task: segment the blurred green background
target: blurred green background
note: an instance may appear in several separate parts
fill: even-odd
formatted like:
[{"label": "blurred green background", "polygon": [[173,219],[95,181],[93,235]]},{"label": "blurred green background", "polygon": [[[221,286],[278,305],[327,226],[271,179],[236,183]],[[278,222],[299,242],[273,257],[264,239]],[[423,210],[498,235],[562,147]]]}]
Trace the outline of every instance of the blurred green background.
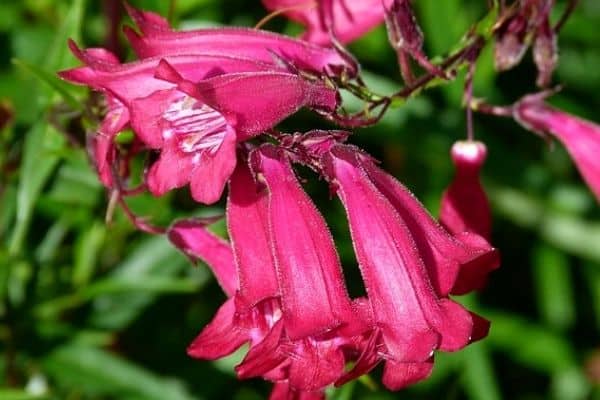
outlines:
[{"label": "blurred green background", "polygon": [[[119,210],[110,225],[103,222],[108,200],[87,159],[84,144],[94,125],[79,118],[90,94],[84,89],[66,85],[55,78],[55,71],[79,64],[67,49],[66,40],[71,37],[84,47],[108,45],[119,49],[123,58],[133,57],[121,36],[115,43],[107,18],[116,2],[72,0],[3,1],[0,7],[0,399],[145,399],[168,400],[265,398],[271,386],[259,380],[237,381],[232,370],[240,355],[213,363],[192,360],[185,355],[185,347],[212,316],[224,297],[204,266],[194,267],[162,238],[137,232]],[[547,399],[570,400],[600,398],[600,214],[598,206],[561,145],[551,146],[511,121],[475,115],[476,136],[487,143],[490,154],[483,176],[494,208],[494,244],[502,250],[503,262],[482,294],[459,299],[492,321],[490,337],[456,354],[438,354],[432,378],[403,392],[391,393],[382,388],[377,379],[359,381],[330,392],[332,399],[460,399],[483,400],[510,399]],[[364,147],[383,161],[383,166],[408,185],[434,214],[441,194],[453,174],[448,154],[452,142],[465,137],[465,117],[461,105],[462,79],[430,91],[393,110],[375,127],[360,130],[351,141]],[[555,105],[600,123],[600,1],[583,0],[559,37],[561,59],[554,79],[565,87],[552,101]],[[225,24],[252,26],[266,14],[257,0],[138,0],[131,4],[167,15],[179,27]],[[417,0],[416,6],[430,56],[443,55],[455,46],[470,26],[485,15],[485,0]],[[534,89],[535,69],[529,55],[517,69],[498,75],[492,69],[491,45],[487,46],[478,65],[474,94],[503,105]],[[351,46],[372,86],[385,93],[393,92],[400,78],[382,27]],[[299,171],[311,181],[307,186],[332,228],[354,295],[362,291],[341,206],[328,198],[327,188],[307,171]],[[143,196],[129,199],[130,208],[160,224],[183,215],[216,215],[222,213],[222,204],[209,208],[193,205],[184,189],[159,199]],[[282,124],[289,131],[331,127],[313,116],[303,112]],[[295,34],[299,29],[278,17],[266,28]],[[223,222],[214,225],[216,232],[224,233]],[[556,19],[566,3],[558,1]]]}]

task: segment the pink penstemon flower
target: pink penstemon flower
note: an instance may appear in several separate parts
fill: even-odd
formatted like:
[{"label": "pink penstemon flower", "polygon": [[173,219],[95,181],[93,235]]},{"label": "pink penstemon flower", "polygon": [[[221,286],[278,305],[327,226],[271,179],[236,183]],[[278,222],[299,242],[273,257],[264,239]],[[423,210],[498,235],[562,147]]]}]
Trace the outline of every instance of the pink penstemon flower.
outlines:
[{"label": "pink penstemon flower", "polygon": [[489,240],[491,232],[491,213],[487,197],[481,185],[479,174],[481,168],[487,156],[486,146],[482,142],[470,141],[459,141],[452,146],[451,157],[456,169],[455,177],[442,197],[440,215],[440,221],[445,228],[454,235],[459,235],[464,232],[474,232]]},{"label": "pink penstemon flower", "polygon": [[[335,91],[318,82],[311,82],[298,75],[255,60],[219,55],[166,56],[161,58],[152,58],[128,64],[120,64],[97,57],[95,52],[81,51],[72,44],[73,52],[88,65],[60,73],[62,78],[103,91],[107,95],[109,104],[115,104],[105,119],[110,127],[102,132],[103,140],[96,149],[97,164],[101,176],[109,176],[107,170],[113,149],[110,144],[120,129],[129,124],[142,142],[150,148],[161,150],[160,157],[149,169],[146,182],[150,191],[157,196],[170,190],[190,183],[192,195],[198,202],[209,203],[217,201],[235,165],[235,144],[260,134],[303,106],[309,106],[331,112],[337,105],[337,96]],[[105,183],[113,183],[107,178]]]},{"label": "pink penstemon flower", "polygon": [[246,57],[268,63],[287,66],[300,70],[314,73],[335,75],[343,73],[353,77],[359,71],[356,61],[348,54],[332,47],[326,47],[263,30],[238,27],[225,27],[175,31],[171,29],[167,21],[155,13],[140,10],[127,6],[128,12],[140,30],[141,34],[126,26],[124,31],[137,55],[141,58],[180,54],[223,54],[240,57]]},{"label": "pink penstemon flower", "polygon": [[485,250],[481,258],[461,266],[452,292],[456,294],[462,294],[483,289],[487,283],[488,275],[499,266],[500,258],[498,251],[489,244],[491,233],[491,213],[488,200],[480,181],[479,174],[487,155],[487,148],[482,142],[472,141],[459,141],[452,146],[451,156],[456,168],[456,172],[452,182],[442,196],[440,211],[440,222],[456,239],[474,248]]},{"label": "pink penstemon flower", "polygon": [[[224,356],[245,342],[251,343],[248,353],[236,370],[240,378],[259,376],[277,382],[273,396],[285,393],[298,393],[322,399],[322,389],[343,376],[349,348],[355,348],[352,354],[356,353],[361,334],[366,327],[361,321],[355,304],[348,298],[333,242],[322,219],[299,185],[283,152],[268,146],[255,151],[251,157],[253,166],[262,184],[258,184],[244,165],[239,165],[232,177],[227,209],[228,228],[233,247],[239,285],[235,294],[221,308],[213,320],[190,345],[189,354],[195,357],[212,359]],[[192,237],[184,231],[188,227],[177,225],[171,232],[171,236]],[[198,235],[193,241],[206,241],[206,235]],[[210,250],[210,246],[196,246],[195,249]],[[199,254],[206,261],[212,257]],[[214,268],[215,273],[226,270]]]},{"label": "pink penstemon flower", "polygon": [[478,239],[468,240],[460,240],[447,233],[433,218],[409,190],[389,174],[377,167],[370,157],[360,156],[362,166],[378,190],[383,193],[406,223],[419,249],[422,258],[430,274],[433,286],[439,295],[460,294],[465,292],[457,293],[455,287],[459,282],[458,276],[462,270],[473,268],[484,269],[495,268],[498,262],[496,251],[491,246],[480,243]]},{"label": "pink penstemon flower", "polygon": [[569,153],[586,183],[595,195],[597,200],[600,201],[600,157],[600,125],[577,117],[546,104],[543,102],[549,93],[544,92],[526,96],[513,106],[513,114],[516,120],[525,127],[540,134],[550,134],[561,142]]},{"label": "pink penstemon flower", "polygon": [[392,0],[363,0],[359,1],[351,0],[262,0],[264,5],[268,10],[276,12],[283,12],[287,17],[304,25],[306,30],[302,37],[308,41],[321,44],[330,44],[333,38],[342,43],[350,42],[360,37],[384,21],[386,9],[390,6]]},{"label": "pink penstemon flower", "polygon": [[[397,194],[381,190],[381,180],[364,154],[349,146],[335,145],[324,156],[322,162],[331,182],[346,210],[356,255],[361,269],[373,315],[374,330],[377,343],[378,353],[384,354],[384,384],[389,388],[398,389],[426,377],[431,371],[433,351],[437,349],[448,351],[455,351],[465,346],[486,327],[473,326],[486,323],[446,297],[455,282],[449,282],[436,290],[446,290],[438,294],[431,283],[437,271],[426,266],[423,258],[425,254],[423,244],[419,246],[420,241],[426,240],[416,229],[419,220],[408,221],[395,203]],[[356,368],[366,372],[380,361],[380,356],[363,356]],[[429,255],[426,262],[433,262],[434,258]],[[425,210],[418,210],[419,214],[425,214]],[[438,282],[444,281],[438,277]]]}]

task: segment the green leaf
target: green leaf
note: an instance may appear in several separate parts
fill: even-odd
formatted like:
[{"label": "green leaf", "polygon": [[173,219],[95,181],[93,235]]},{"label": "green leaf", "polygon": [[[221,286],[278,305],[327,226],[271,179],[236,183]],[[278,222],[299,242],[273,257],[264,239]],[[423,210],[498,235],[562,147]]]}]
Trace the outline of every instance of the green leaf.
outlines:
[{"label": "green leaf", "polygon": [[75,248],[75,263],[72,276],[73,285],[77,287],[87,285],[93,275],[97,261],[99,251],[104,242],[106,232],[106,228],[103,223],[96,221],[89,229],[79,236]]},{"label": "green leaf", "polygon": [[68,344],[54,351],[43,360],[45,372],[52,376],[61,386],[72,387],[89,395],[107,395],[122,399],[157,400],[193,400],[198,398],[189,393],[183,384],[175,379],[167,379],[159,376],[141,367],[104,350],[92,347],[74,344]]},{"label": "green leaf", "polygon": [[[113,277],[100,280],[85,287],[73,294],[61,297],[42,303],[36,307],[36,312],[39,316],[47,318],[54,317],[65,310],[78,307],[87,302],[99,296],[114,294],[135,294],[139,292],[156,294],[163,293],[192,293],[197,291],[202,283],[195,279],[189,278],[155,277],[141,277],[137,279],[118,277]],[[127,303],[123,303],[123,307],[127,307]]]},{"label": "green leaf", "polygon": [[558,373],[563,370],[577,366],[572,346],[565,338],[548,330],[546,327],[529,322],[513,314],[506,314],[497,312],[487,311],[483,314],[494,324],[486,341],[493,349],[502,351],[515,362],[533,369],[550,374]]},{"label": "green leaf", "polygon": [[33,395],[23,390],[13,389],[0,389],[0,399],[5,400],[44,400],[49,398],[46,396]]},{"label": "green leaf", "polygon": [[541,237],[549,243],[562,250],[590,260],[600,261],[600,246],[596,245],[600,242],[600,223],[587,221],[572,215],[566,215],[554,210],[543,200],[511,188],[504,188],[495,187],[491,192],[490,198],[497,210],[508,218],[522,227],[531,229],[538,232]]},{"label": "green leaf", "polygon": [[461,351],[464,362],[462,379],[462,383],[470,400],[498,400],[502,399],[498,383],[493,368],[493,364],[488,352],[487,346],[485,342],[481,342],[470,345]]},{"label": "green leaf", "polygon": [[45,69],[49,71],[56,71],[67,67],[73,64],[74,58],[71,54],[67,45],[68,39],[72,39],[78,43],[81,39],[81,29],[83,20],[85,0],[72,0],[71,5],[54,37],[54,40],[47,55],[45,64]]},{"label": "green leaf", "polygon": [[572,292],[573,284],[568,260],[564,253],[546,245],[540,245],[535,250],[533,261],[534,284],[536,285],[536,291],[538,303],[538,307],[543,318],[549,325],[559,329],[566,329],[572,326],[575,321],[575,311],[574,296]]},{"label": "green leaf", "polygon": [[589,289],[591,295],[591,299],[592,307],[595,313],[596,324],[596,328],[600,331],[600,264],[596,263],[587,263],[583,271],[585,275],[587,285]]},{"label": "green leaf", "polygon": [[59,149],[63,147],[65,141],[63,136],[42,120],[33,126],[30,131],[25,134],[25,143],[17,196],[17,209],[15,226],[10,240],[9,251],[12,255],[19,253],[22,249],[37,198],[58,163],[59,158],[56,154]]},{"label": "green leaf", "polygon": [[44,70],[35,65],[19,59],[13,58],[11,62],[29,74],[38,79],[61,96],[65,102],[74,109],[79,110],[83,108],[82,103],[75,98],[67,89],[73,87],[65,84],[56,77],[54,73],[51,73]]},{"label": "green leaf", "polygon": [[[190,262],[184,257],[162,236],[147,238],[131,252],[128,258],[104,278],[81,288],[73,293],[38,304],[35,309],[36,315],[43,318],[54,318],[65,310],[76,308],[93,299],[95,306],[90,317],[92,325],[109,329],[121,329],[135,319],[160,293],[194,293],[208,281],[208,271],[203,268],[192,269]],[[180,273],[189,268],[190,272],[188,277],[179,277]]]}]

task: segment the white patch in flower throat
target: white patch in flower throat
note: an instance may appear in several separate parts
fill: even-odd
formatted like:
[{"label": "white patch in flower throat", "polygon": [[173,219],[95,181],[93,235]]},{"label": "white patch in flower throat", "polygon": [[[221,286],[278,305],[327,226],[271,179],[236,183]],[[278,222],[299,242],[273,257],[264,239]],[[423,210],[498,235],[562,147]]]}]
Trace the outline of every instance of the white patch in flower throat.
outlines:
[{"label": "white patch in flower throat", "polygon": [[163,115],[163,119],[169,122],[170,127],[163,131],[163,139],[168,140],[175,136],[180,150],[185,153],[191,153],[206,150],[212,155],[218,150],[227,132],[228,125],[226,120],[222,114],[203,103],[189,96],[183,96],[171,103]]}]

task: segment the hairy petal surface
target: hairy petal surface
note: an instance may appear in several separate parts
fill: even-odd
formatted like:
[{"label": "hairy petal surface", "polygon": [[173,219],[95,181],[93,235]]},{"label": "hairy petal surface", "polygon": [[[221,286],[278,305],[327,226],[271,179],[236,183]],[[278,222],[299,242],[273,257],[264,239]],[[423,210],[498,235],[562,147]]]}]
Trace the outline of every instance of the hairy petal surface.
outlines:
[{"label": "hairy petal surface", "polygon": [[350,300],[346,291],[339,261],[332,238],[321,215],[297,182],[290,165],[282,151],[272,146],[267,145],[252,153],[252,164],[254,169],[265,183],[269,193],[269,222],[272,235],[273,251],[276,263],[282,297],[283,317],[288,337],[292,340],[326,332],[353,318]]},{"label": "hairy petal surface", "polygon": [[452,351],[464,347],[469,341],[472,329],[472,320],[468,312],[459,305],[447,299],[439,299],[433,289],[416,244],[407,225],[391,204],[372,182],[357,157],[354,149],[343,146],[335,146],[324,161],[339,196],[346,209],[355,249],[377,326],[380,328],[391,358],[398,362],[422,362],[428,359],[436,348]]}]

